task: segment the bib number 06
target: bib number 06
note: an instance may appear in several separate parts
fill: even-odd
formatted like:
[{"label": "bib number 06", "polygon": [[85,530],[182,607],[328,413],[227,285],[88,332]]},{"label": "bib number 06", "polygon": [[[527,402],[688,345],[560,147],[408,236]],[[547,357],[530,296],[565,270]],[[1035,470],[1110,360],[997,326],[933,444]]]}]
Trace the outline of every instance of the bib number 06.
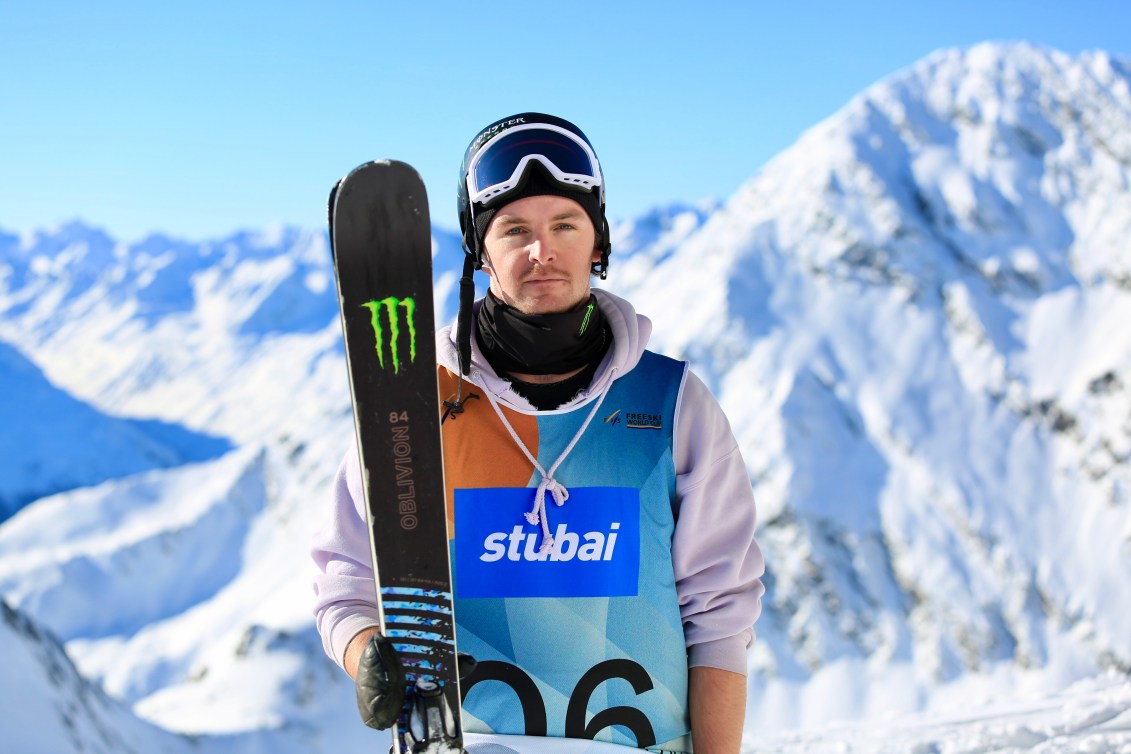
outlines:
[{"label": "bib number 06", "polygon": [[[611,659],[597,664],[582,676],[570,697],[566,708],[564,735],[570,738],[593,740],[601,730],[613,726],[622,726],[633,733],[638,748],[656,745],[655,733],[645,714],[637,708],[626,706],[614,706],[598,713],[586,722],[587,703],[599,685],[613,679],[628,680],[637,696],[652,689],[654,685],[641,664],[625,659]],[[525,726],[524,734],[528,736],[546,736],[548,731],[546,706],[532,678],[517,666],[500,661],[480,661],[470,676],[461,683],[461,701],[466,698],[470,690],[480,682],[499,681],[509,686],[516,693],[522,709]]]}]

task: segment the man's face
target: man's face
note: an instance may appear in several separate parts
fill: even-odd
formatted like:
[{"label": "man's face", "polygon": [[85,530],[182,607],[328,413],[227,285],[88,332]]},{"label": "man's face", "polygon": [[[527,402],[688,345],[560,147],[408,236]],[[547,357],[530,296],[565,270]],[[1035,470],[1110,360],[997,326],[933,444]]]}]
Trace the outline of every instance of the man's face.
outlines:
[{"label": "man's face", "polygon": [[560,313],[572,310],[589,299],[591,264],[600,260],[600,253],[596,248],[596,232],[589,217],[580,204],[569,198],[547,195],[537,195],[520,199],[500,208],[488,226],[484,239],[486,263],[483,268],[490,277],[490,288],[496,297],[511,307],[528,314]]}]

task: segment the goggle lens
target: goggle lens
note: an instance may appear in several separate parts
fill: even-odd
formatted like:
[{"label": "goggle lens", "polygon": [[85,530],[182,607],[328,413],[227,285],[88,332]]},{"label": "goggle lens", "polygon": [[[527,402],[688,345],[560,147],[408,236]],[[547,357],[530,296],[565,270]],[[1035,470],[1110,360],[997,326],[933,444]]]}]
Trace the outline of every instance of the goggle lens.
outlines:
[{"label": "goggle lens", "polygon": [[498,136],[477,154],[469,170],[467,181],[474,202],[486,201],[513,188],[529,160],[537,160],[546,166],[558,180],[589,187],[601,186],[600,170],[592,153],[574,135],[543,127],[530,128],[518,128]]}]

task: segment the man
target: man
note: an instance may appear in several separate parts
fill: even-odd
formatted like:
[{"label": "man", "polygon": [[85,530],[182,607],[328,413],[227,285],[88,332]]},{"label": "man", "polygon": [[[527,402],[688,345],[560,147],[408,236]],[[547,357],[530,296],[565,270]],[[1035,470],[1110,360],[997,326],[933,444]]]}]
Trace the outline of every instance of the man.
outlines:
[{"label": "man", "polygon": [[[745,708],[746,653],[761,606],[763,559],[754,538],[755,506],[745,466],[725,416],[702,382],[681,363],[645,350],[652,324],[626,301],[589,286],[592,273],[605,277],[610,250],[603,174],[589,141],[572,123],[551,116],[530,112],[493,123],[472,140],[461,168],[458,202],[467,258],[465,277],[480,265],[490,279],[488,294],[437,336],[441,396],[448,398],[442,429],[453,554],[458,647],[479,662],[463,682],[466,741],[511,742],[518,735],[589,739],[667,751],[738,752]],[[358,458],[351,448],[335,479],[332,521],[313,541],[317,622],[327,653],[357,680],[363,717],[373,728],[390,726],[403,699],[393,645],[379,635]]]}]

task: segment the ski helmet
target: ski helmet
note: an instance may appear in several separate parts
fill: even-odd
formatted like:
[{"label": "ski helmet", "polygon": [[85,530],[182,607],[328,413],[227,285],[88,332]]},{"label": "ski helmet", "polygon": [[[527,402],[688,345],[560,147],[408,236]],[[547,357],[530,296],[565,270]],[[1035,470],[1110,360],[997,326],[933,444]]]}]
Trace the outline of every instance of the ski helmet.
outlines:
[{"label": "ski helmet", "polygon": [[457,193],[458,211],[465,252],[473,258],[476,270],[482,266],[484,234],[494,214],[501,206],[528,196],[549,194],[569,198],[581,205],[592,222],[597,234],[597,246],[602,258],[593,265],[593,272],[605,278],[611,248],[609,228],[605,213],[605,184],[597,156],[584,133],[569,121],[546,114],[529,112],[501,119],[482,130],[468,146],[460,170]]}]

